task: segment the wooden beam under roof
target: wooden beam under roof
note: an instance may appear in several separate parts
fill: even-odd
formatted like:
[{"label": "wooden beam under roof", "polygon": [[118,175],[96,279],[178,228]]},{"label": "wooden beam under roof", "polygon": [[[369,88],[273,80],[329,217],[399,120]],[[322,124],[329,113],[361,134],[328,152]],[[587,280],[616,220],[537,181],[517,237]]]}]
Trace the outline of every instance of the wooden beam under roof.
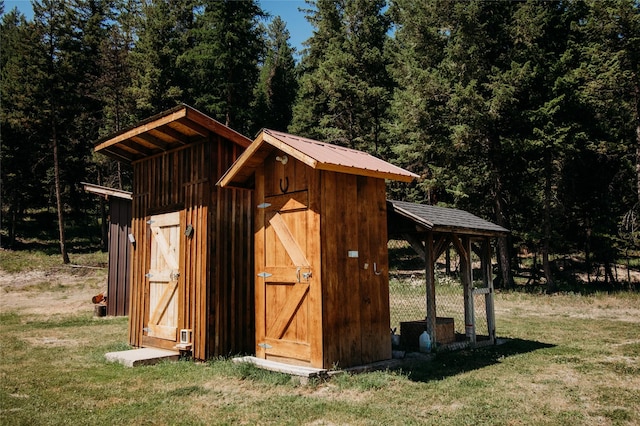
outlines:
[{"label": "wooden beam under roof", "polygon": [[131,192],[107,187],[89,183],[85,182],[81,182],[85,191],[108,198],[109,196],[113,197],[131,200],[133,199]]},{"label": "wooden beam under roof", "polygon": [[159,149],[164,151],[170,148],[171,146],[170,144],[154,136],[149,133],[143,133],[138,135],[137,135],[131,139],[151,149],[151,150],[155,149]]},{"label": "wooden beam under roof", "polygon": [[197,142],[203,138],[207,138],[214,133],[226,139],[243,148],[249,147],[251,141],[247,138],[195,109],[183,104],[149,118],[130,128],[98,141],[95,145],[95,151],[100,152],[117,160],[133,162]]},{"label": "wooden beam under roof", "polygon": [[99,142],[95,147],[95,151],[100,151],[126,140],[159,127],[186,116],[186,106],[165,116],[146,124],[140,125],[129,130],[103,142]]},{"label": "wooden beam under roof", "polygon": [[165,125],[158,128],[152,130],[148,133],[166,142],[172,142],[181,144],[185,145],[189,143],[189,137],[169,126],[171,125]]}]

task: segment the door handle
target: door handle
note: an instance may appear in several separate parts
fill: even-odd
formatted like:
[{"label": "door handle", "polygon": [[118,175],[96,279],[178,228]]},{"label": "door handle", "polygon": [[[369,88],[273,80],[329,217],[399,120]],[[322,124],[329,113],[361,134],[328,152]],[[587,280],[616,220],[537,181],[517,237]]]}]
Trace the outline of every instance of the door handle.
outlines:
[{"label": "door handle", "polygon": [[302,274],[302,276],[305,280],[309,280],[312,276],[312,272],[310,271],[308,272],[306,272]]},{"label": "door handle", "polygon": [[302,282],[301,281],[301,269],[302,268],[298,267],[296,272],[297,282],[298,283]]}]

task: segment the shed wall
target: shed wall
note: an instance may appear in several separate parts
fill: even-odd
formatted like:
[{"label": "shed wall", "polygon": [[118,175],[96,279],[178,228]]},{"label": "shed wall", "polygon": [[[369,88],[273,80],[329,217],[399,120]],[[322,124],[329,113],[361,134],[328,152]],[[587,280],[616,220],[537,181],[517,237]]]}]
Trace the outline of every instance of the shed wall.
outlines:
[{"label": "shed wall", "polygon": [[[132,231],[137,242],[132,257],[131,286],[131,306],[129,326],[129,340],[133,346],[174,346],[171,344],[149,340],[144,331],[149,300],[146,291],[146,277],[150,262],[150,231],[146,222],[151,215],[180,210],[180,275],[178,279],[178,290],[182,296],[179,301],[178,328],[193,329],[193,356],[198,359],[253,350],[251,317],[244,312],[253,312],[252,265],[245,260],[253,245],[253,239],[245,222],[251,220],[251,193],[215,187],[215,182],[241,153],[241,148],[224,138],[214,136],[209,140],[203,140],[163,154],[147,158],[134,163],[134,181]],[[186,225],[192,225],[193,233],[189,236],[185,235]]]},{"label": "shed wall", "polygon": [[[384,179],[321,171],[321,226],[323,286],[323,308],[324,366],[338,365],[344,367],[364,364],[391,358],[391,347],[389,335],[389,304],[385,185]],[[358,251],[358,258],[348,256],[349,251]]]},{"label": "shed wall", "polygon": [[129,260],[131,244],[129,243],[128,235],[131,231],[131,200],[114,197],[109,198],[109,211],[110,215],[108,244],[109,250],[108,277],[107,296],[108,296],[107,315],[112,316],[126,316],[129,312],[129,268],[130,264]]}]

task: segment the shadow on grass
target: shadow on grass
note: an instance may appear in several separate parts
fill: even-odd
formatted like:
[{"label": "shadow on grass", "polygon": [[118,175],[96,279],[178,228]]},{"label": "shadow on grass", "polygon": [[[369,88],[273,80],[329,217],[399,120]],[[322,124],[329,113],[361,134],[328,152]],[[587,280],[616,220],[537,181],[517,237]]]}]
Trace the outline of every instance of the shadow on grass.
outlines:
[{"label": "shadow on grass", "polygon": [[555,347],[556,345],[533,341],[518,339],[510,339],[503,344],[494,346],[489,346],[480,348],[438,353],[433,360],[425,362],[412,362],[402,366],[402,370],[407,373],[410,380],[418,382],[426,382],[440,380],[463,373],[479,369],[500,363],[504,358],[536,351],[542,349]]}]

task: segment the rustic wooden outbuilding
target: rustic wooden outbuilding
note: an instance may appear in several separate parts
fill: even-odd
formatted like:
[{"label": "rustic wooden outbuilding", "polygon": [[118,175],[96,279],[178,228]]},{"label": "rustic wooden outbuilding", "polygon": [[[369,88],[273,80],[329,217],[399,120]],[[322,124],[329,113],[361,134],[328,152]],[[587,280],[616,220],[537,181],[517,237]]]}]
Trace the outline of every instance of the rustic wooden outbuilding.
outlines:
[{"label": "rustic wooden outbuilding", "polygon": [[221,187],[236,187],[256,190],[254,210],[256,299],[256,357],[320,368],[355,366],[390,358],[388,263],[386,225],[385,179],[411,181],[416,175],[362,152],[265,129],[218,183]]},{"label": "rustic wooden outbuilding", "polygon": [[[463,288],[466,344],[477,345],[474,299],[474,295],[485,295],[488,343],[493,344],[496,339],[493,290],[493,275],[491,263],[491,239],[506,235],[508,230],[465,211],[457,209],[392,200],[388,202],[388,231],[390,238],[403,239],[409,242],[416,252],[425,260],[426,270],[426,294],[425,309],[426,329],[433,342],[439,342],[436,314],[435,268],[436,261],[450,246],[454,247],[460,258],[460,275]],[[471,256],[472,251],[478,254],[480,261],[482,284],[474,286]]]},{"label": "rustic wooden outbuilding", "polygon": [[253,235],[251,231],[254,208],[252,192],[218,187],[214,184],[252,142],[247,138],[189,106],[180,105],[97,142],[94,150],[121,161],[131,163],[133,167],[133,185],[131,245],[131,291],[129,327],[129,341],[132,346],[191,350],[195,359],[206,359],[214,356],[254,351]]},{"label": "rustic wooden outbuilding", "polygon": [[129,307],[130,255],[131,247],[128,236],[131,232],[132,196],[131,192],[119,190],[98,185],[83,183],[84,191],[106,198],[109,204],[108,247],[107,305],[106,314],[110,316],[128,316]]}]

